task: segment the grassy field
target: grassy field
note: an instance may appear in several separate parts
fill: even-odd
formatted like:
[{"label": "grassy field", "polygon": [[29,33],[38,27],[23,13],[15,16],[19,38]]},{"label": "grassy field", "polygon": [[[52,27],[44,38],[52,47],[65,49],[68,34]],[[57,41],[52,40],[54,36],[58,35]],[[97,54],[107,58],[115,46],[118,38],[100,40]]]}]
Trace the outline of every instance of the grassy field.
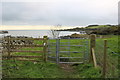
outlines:
[{"label": "grassy field", "polygon": [[103,59],[104,47],[104,41],[106,38],[107,42],[107,62],[106,60],[107,66],[107,73],[106,77],[111,77],[109,78],[114,77],[118,77],[119,74],[117,73],[119,72],[118,65],[119,65],[118,60],[119,56],[119,52],[118,45],[119,47],[118,42],[119,41],[118,38],[120,36],[111,35],[107,35],[109,36],[106,36],[102,39],[97,39],[96,42],[96,55],[98,62],[102,63],[101,62],[103,63]]},{"label": "grassy field", "polygon": [[109,27],[111,26],[103,25],[99,25],[99,26],[87,27],[91,29],[96,28],[100,28]]},{"label": "grassy field", "polygon": [[[92,64],[86,63],[78,65],[70,65],[69,64],[68,69],[61,68],[66,66],[57,65],[56,63],[51,63],[49,62],[45,63],[41,60],[43,59],[36,59],[43,62],[36,62],[22,61],[18,61],[14,59],[12,59],[8,61],[3,61],[3,77],[6,78],[100,78],[102,76],[101,72],[102,68],[98,67],[99,68],[94,68]],[[106,39],[108,40],[108,48],[113,51],[117,53],[118,53],[118,36],[109,35],[112,37],[106,38],[96,39],[96,50],[98,50],[99,52],[102,51],[103,51],[103,47],[102,49],[101,47],[103,44],[103,40]],[[71,45],[84,45],[86,40],[71,39],[69,42],[70,42]],[[114,54],[110,51],[108,51],[109,56],[113,59],[110,60],[114,60],[116,62],[115,65],[116,66],[118,65],[117,60],[118,62],[118,54]],[[85,47],[81,48],[83,47],[75,46],[77,47],[72,46],[71,48],[70,46],[70,51],[82,51],[84,52]],[[43,54],[33,53],[25,53],[17,52],[15,53],[11,53],[14,55],[41,55]],[[78,57],[79,56],[84,58],[84,54],[80,53],[77,54],[73,53],[70,56]],[[42,50],[42,48],[21,48],[24,50]],[[67,50],[67,47],[65,47],[60,49],[61,51],[66,50]],[[68,45],[69,43],[62,43],[59,45]],[[61,56],[63,56],[67,57],[68,55],[62,53]],[[40,44],[43,42],[35,41],[35,43]],[[68,40],[61,40],[61,42],[68,42]],[[55,42],[55,40],[51,40],[51,44],[53,42]],[[52,54],[51,56],[56,56]],[[96,54],[99,53],[96,51]],[[117,75],[117,72],[114,74]],[[53,50],[54,52],[54,48],[53,46]],[[101,46],[99,46],[100,44]],[[97,57],[99,57],[98,55]],[[89,47],[89,44],[88,45]]]}]

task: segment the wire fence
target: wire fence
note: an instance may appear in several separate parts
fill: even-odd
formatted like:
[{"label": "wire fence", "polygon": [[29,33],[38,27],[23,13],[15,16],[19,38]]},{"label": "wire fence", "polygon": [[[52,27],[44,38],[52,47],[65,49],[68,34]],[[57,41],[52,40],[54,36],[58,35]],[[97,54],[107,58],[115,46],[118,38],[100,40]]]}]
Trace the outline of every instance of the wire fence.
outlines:
[{"label": "wire fence", "polygon": [[[112,40],[107,40],[107,51],[106,55],[107,53],[106,58],[106,72],[104,73],[106,73],[105,77],[108,78],[117,78],[118,76],[118,69],[119,71],[118,66],[118,57],[120,56],[118,52],[118,45],[116,40],[114,43],[110,41]],[[99,65],[102,69],[102,74],[103,72],[104,63],[103,65],[104,61],[104,40],[97,40],[96,43],[96,50],[95,48],[96,55],[97,65]]]}]

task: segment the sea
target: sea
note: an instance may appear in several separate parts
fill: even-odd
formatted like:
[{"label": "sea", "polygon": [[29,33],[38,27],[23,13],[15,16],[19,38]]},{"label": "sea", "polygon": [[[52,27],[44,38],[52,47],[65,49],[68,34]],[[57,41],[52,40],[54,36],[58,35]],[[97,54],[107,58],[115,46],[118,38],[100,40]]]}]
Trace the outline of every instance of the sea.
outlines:
[{"label": "sea", "polygon": [[[26,36],[36,38],[42,38],[43,36],[47,36],[51,38],[52,38],[52,34],[50,30],[8,30],[8,34],[0,34],[1,36],[5,36],[9,35],[14,36]],[[60,37],[61,36],[65,36],[70,35],[75,33],[80,34],[80,32],[72,31],[60,31],[59,36]]]}]

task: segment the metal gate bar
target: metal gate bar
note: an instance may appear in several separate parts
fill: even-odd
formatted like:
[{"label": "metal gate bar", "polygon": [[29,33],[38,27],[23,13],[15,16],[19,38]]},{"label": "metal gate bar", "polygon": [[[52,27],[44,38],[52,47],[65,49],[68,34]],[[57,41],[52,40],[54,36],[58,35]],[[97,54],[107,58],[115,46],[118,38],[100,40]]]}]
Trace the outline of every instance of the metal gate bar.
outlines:
[{"label": "metal gate bar", "polygon": [[[56,39],[56,42],[51,42],[47,43],[49,44],[48,50],[49,48],[48,53],[49,54],[53,54],[54,55],[55,54],[57,56],[52,56],[48,55],[48,58],[52,58],[55,59],[56,57],[56,62],[57,64],[62,63],[66,63],[69,64],[74,63],[72,64],[77,63],[83,63],[83,61],[87,59],[88,57],[88,53],[87,48],[88,50],[87,46],[88,48],[88,41],[84,41],[81,43],[85,42],[85,44],[81,45],[71,45],[70,42],[71,39],[66,39],[69,41],[65,42],[61,42],[60,40],[62,39]],[[60,59],[75,59],[73,58],[83,59],[82,62],[62,62],[64,61],[61,62]],[[70,51],[70,47],[76,47],[74,46],[78,47],[82,47],[85,49],[82,51]],[[84,53],[83,57],[72,57],[71,58],[70,53],[82,53],[83,54]],[[62,55],[60,58],[59,54],[61,53],[67,53],[68,54],[68,58],[66,55],[66,57],[62,57]],[[68,47],[66,49],[68,50],[66,51],[60,51],[60,48],[66,48],[64,47]],[[63,44],[65,45],[62,44],[61,46],[61,43],[67,43],[67,45]],[[56,51],[53,51],[54,50]]]},{"label": "metal gate bar", "polygon": [[73,64],[78,63],[82,64],[84,62],[58,62],[60,63],[64,63]]},{"label": "metal gate bar", "polygon": [[[79,46],[77,47],[81,46],[85,46],[83,45],[68,45],[71,46]],[[62,46],[69,46],[67,45],[59,45]],[[55,46],[57,45],[53,45],[51,46]]]},{"label": "metal gate bar", "polygon": [[83,58],[81,57],[58,57],[61,58]]},{"label": "metal gate bar", "polygon": [[72,53],[82,53],[84,52],[72,51],[61,51],[58,53],[69,53],[67,52]]}]

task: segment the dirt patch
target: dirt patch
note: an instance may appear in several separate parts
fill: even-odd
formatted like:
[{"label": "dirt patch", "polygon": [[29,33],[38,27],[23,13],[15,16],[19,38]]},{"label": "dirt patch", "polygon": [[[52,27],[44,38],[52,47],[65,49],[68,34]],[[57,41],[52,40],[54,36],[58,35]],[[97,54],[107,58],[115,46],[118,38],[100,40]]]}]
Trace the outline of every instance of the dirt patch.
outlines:
[{"label": "dirt patch", "polygon": [[75,71],[72,65],[70,64],[60,64],[60,66],[65,72],[69,73],[73,73]]}]

